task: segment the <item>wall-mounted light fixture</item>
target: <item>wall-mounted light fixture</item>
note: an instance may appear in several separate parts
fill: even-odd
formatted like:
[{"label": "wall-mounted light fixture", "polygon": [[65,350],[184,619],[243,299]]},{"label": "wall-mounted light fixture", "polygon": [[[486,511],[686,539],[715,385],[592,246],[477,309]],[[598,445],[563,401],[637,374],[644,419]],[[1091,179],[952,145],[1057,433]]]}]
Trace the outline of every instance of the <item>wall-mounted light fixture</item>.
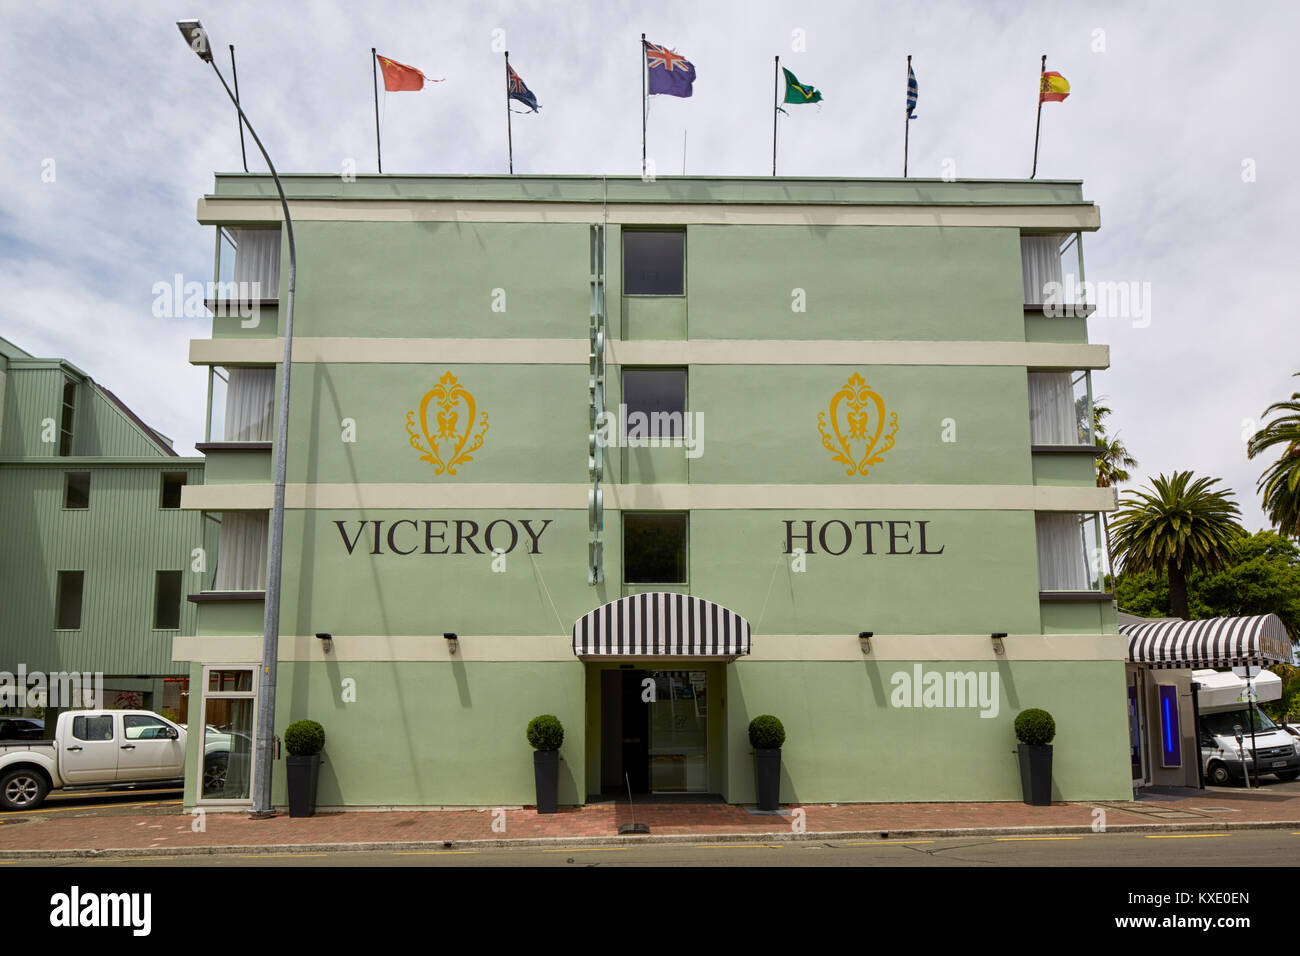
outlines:
[{"label": "wall-mounted light fixture", "polygon": [[870,639],[874,636],[874,632],[868,631],[861,631],[858,635],[860,646],[864,655],[869,654],[871,649],[870,644]]},{"label": "wall-mounted light fixture", "polygon": [[996,654],[1001,655],[1005,655],[1005,649],[1003,641],[1008,635],[1004,632],[994,632],[991,636],[993,647]]},{"label": "wall-mounted light fixture", "polygon": [[319,632],[315,635],[322,643],[322,648],[324,653],[329,653],[332,647],[332,634],[323,632]]},{"label": "wall-mounted light fixture", "polygon": [[457,652],[459,639],[457,634],[453,632],[446,632],[442,635],[447,642],[449,653],[454,654]]}]

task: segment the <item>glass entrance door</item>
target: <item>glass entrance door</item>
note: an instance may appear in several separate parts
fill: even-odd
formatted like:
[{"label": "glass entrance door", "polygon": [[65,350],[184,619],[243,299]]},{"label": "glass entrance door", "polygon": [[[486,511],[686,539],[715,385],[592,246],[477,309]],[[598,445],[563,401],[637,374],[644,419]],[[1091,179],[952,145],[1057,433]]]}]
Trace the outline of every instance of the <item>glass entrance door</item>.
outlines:
[{"label": "glass entrance door", "polygon": [[652,671],[648,673],[654,682],[654,698],[649,703],[649,766],[650,788],[652,792],[705,792],[708,788],[707,676],[705,671]]},{"label": "glass entrance door", "polygon": [[1144,744],[1144,730],[1141,673],[1135,668],[1130,667],[1127,671],[1127,706],[1129,722],[1129,735],[1132,779],[1135,784],[1142,785],[1146,784]]}]

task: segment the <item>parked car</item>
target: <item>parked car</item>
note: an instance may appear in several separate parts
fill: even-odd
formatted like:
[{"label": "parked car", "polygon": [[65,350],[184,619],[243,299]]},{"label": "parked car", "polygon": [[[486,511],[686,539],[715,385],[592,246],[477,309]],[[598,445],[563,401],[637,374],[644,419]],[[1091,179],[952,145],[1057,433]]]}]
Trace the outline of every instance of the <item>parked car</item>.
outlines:
[{"label": "parked car", "polygon": [[45,724],[43,720],[37,718],[19,717],[0,717],[0,741],[25,740],[42,740],[45,735]]},{"label": "parked car", "polygon": [[[152,712],[135,710],[85,710],[59,713],[52,739],[0,744],[0,808],[7,810],[31,809],[40,805],[51,790],[83,788],[99,789],[145,783],[179,782],[183,780],[186,739],[186,729]],[[224,764],[230,741],[214,738],[205,740],[205,751]]]},{"label": "parked car", "polygon": [[[1284,781],[1300,779],[1300,739],[1278,726],[1260,708],[1254,707],[1254,750],[1250,729],[1250,715],[1246,709],[1226,710],[1200,715],[1200,745],[1207,783],[1223,786],[1242,781],[1248,767],[1252,783],[1261,775],[1271,774]],[[1243,741],[1239,747],[1236,738],[1237,726],[1243,731]]]}]

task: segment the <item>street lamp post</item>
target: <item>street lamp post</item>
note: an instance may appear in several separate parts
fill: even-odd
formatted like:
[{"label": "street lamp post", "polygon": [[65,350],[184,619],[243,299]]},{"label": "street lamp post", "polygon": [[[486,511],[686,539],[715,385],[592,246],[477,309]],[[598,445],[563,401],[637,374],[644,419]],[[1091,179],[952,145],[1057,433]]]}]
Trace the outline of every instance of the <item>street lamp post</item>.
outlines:
[{"label": "street lamp post", "polygon": [[192,50],[214,70],[265,160],[277,188],[283,211],[290,257],[284,330],[284,352],[276,437],[274,448],[274,494],[269,533],[268,576],[266,590],[262,665],[259,680],[251,815],[256,818],[275,816],[271,803],[271,782],[274,754],[274,727],[277,672],[287,444],[296,267],[296,253],[292,221],[284,188],[269,155],[214,61],[206,32],[198,20],[181,20],[176,24]]}]

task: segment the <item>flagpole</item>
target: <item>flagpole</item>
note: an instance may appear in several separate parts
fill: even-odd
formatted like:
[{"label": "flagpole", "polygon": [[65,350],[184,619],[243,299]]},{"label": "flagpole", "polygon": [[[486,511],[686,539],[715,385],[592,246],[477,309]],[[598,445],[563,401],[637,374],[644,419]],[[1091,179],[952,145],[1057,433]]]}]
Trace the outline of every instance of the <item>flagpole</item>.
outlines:
[{"label": "flagpole", "polygon": [[508,51],[505,51],[506,85],[506,107],[507,117],[508,139],[509,171],[513,175],[513,160],[510,99],[510,71],[508,59]]},{"label": "flagpole", "polygon": [[1033,165],[1031,171],[1030,179],[1035,178],[1041,123],[1042,94],[1043,76],[1045,69],[1046,56],[1042,55],[1040,70],[1040,82],[1035,135]]},{"label": "flagpole", "polygon": [[382,156],[380,138],[380,129],[379,112],[377,88],[377,71],[376,52],[375,48],[371,48],[372,58],[372,79],[374,88],[375,121],[376,129],[376,140],[378,172],[382,174]]},{"label": "flagpole", "polygon": [[[903,177],[907,179],[908,161],[908,152],[910,128],[910,111],[905,108],[905,141],[904,164]],[[907,55],[908,72],[907,81],[908,99],[910,99],[911,65],[912,55]]]},{"label": "flagpole", "polygon": [[779,88],[779,54],[774,59],[774,100],[773,123],[773,151],[772,176],[776,177],[777,155],[777,124]]},{"label": "flagpole", "polygon": [[[229,49],[231,64],[235,98],[238,112],[239,104],[239,91],[235,58],[235,49],[233,44],[229,44]],[[241,156],[245,173],[249,172],[247,164],[246,152],[244,136],[244,123],[241,115],[239,118],[239,129],[241,145]]]},{"label": "flagpole", "polygon": [[642,107],[642,177],[646,176],[646,115],[647,109],[646,66],[646,35],[641,33],[641,70],[643,102]]}]

